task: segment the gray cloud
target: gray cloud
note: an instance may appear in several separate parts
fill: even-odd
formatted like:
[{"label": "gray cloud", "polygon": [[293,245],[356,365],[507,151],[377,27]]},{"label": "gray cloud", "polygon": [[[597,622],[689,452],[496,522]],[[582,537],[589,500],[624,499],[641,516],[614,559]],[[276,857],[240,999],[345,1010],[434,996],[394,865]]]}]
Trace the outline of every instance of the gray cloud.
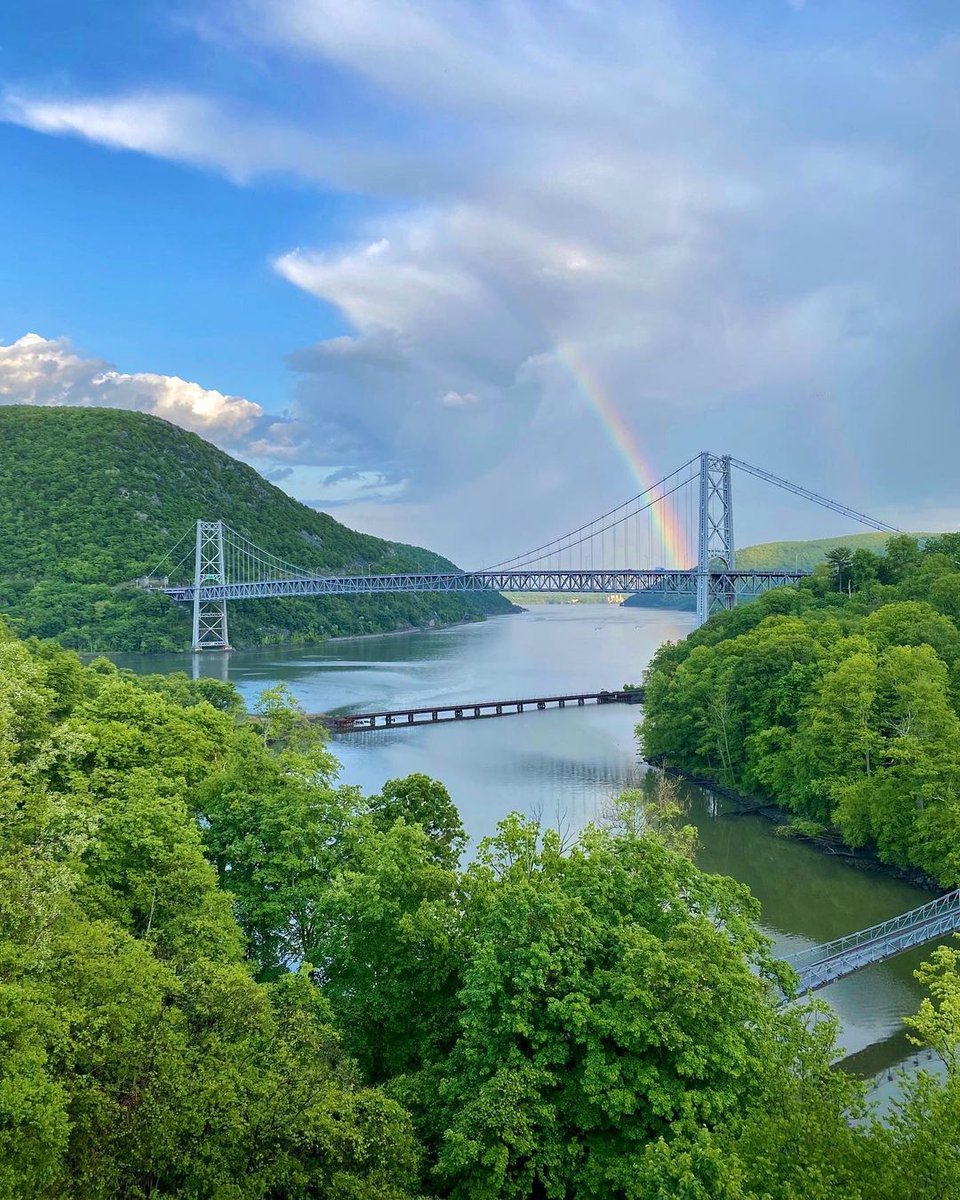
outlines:
[{"label": "gray cloud", "polygon": [[388,329],[375,329],[361,336],[342,336],[326,339],[290,353],[286,360],[292,370],[303,373],[318,373],[336,369],[345,365],[353,369],[369,367],[385,370],[403,369],[407,364],[406,354],[400,338],[396,331]]},{"label": "gray cloud", "polygon": [[322,478],[322,483],[326,486],[344,482],[354,482],[362,480],[362,473],[354,468],[341,468],[336,471],[330,473]]},{"label": "gray cloud", "polygon": [[[494,64],[488,53],[496,18],[477,39],[456,3],[423,4],[412,27],[407,13],[362,3],[356,21],[332,4],[257,5],[260,26],[338,62],[416,106],[419,97],[467,126],[479,160],[453,196],[368,225],[365,238],[337,250],[298,249],[278,258],[277,269],[288,281],[338,309],[354,331],[389,327],[405,340],[416,394],[399,397],[393,383],[364,389],[364,402],[415,480],[403,503],[441,488],[468,503],[487,504],[506,474],[561,519],[583,516],[569,504],[569,476],[581,455],[596,456],[602,477],[629,488],[630,475],[602,468],[605,436],[588,393],[600,389],[611,398],[650,455],[666,467],[704,443],[733,448],[875,507],[950,479],[948,440],[930,444],[929,427],[960,433],[956,402],[937,377],[958,311],[954,226],[958,80],[956,43],[851,42],[836,54],[814,43],[770,52],[725,35],[709,45],[675,23],[663,5],[603,5],[611,37],[577,41],[577,17],[552,8],[549,29],[536,22],[536,5],[513,10],[534,17]],[[486,405],[454,406],[460,427],[439,423],[432,396],[493,395],[499,438],[483,427]],[[302,408],[329,411],[329,391],[300,387]],[[866,447],[886,471],[850,474],[850,464]],[[484,154],[491,129],[503,139],[495,171]],[[378,54],[379,37],[402,38],[403,55]],[[547,457],[567,470],[530,470]],[[907,404],[919,420],[902,425]],[[432,521],[426,503],[415,520]]]}]

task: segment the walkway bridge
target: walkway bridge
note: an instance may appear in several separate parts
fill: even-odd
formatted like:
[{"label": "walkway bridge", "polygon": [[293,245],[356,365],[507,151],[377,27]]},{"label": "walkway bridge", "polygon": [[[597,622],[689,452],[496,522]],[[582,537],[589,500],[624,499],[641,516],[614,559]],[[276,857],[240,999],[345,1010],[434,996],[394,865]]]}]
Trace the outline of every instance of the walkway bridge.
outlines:
[{"label": "walkway bridge", "polygon": [[624,704],[641,704],[645,693],[641,687],[593,692],[480,701],[458,702],[371,712],[339,714],[308,714],[308,720],[320,722],[332,732],[345,733],[432,724],[471,719],[482,719],[520,714],[527,712],[591,705]]},{"label": "walkway bridge", "polygon": [[885,961],[905,951],[960,931],[960,888],[899,916],[837,939],[785,957],[784,961],[796,971],[799,977],[799,994],[817,991],[867,966]]},{"label": "walkway bridge", "polygon": [[[276,597],[311,597],[410,593],[531,592],[567,594],[616,594],[649,593],[696,597],[697,622],[767,590],[797,582],[805,573],[798,570],[738,571],[734,543],[732,477],[735,469],[842,515],[870,529],[895,533],[896,528],[731,456],[704,451],[648,489],[576,529],[490,567],[471,571],[430,569],[429,555],[425,555],[422,569],[400,573],[336,573],[300,567],[265,550],[221,520],[199,520],[138,584],[193,607],[193,651],[229,649],[227,604],[234,600]],[[171,567],[176,553],[195,532],[180,561]]]}]

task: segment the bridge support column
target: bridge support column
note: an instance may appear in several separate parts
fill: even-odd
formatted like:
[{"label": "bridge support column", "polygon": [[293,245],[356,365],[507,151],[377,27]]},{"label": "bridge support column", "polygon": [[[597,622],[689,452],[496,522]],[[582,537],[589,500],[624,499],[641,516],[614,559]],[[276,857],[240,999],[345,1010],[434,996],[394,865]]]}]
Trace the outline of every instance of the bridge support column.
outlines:
[{"label": "bridge support column", "polygon": [[192,649],[195,653],[204,650],[229,650],[226,599],[201,599],[201,588],[226,584],[223,527],[222,521],[208,522],[197,520],[196,535]]},{"label": "bridge support column", "polygon": [[719,456],[706,452],[700,452],[699,531],[697,578],[697,626],[702,625],[713,612],[733,608],[736,602],[736,589],[732,580],[724,579],[724,573],[735,571],[735,557],[730,456]]}]

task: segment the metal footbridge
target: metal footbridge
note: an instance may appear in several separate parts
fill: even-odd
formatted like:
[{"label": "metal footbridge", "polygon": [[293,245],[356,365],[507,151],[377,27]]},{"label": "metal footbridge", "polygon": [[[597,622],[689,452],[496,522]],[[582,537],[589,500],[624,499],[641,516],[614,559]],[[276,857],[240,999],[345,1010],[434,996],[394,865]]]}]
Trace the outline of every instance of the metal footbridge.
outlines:
[{"label": "metal footbridge", "polygon": [[867,966],[885,961],[905,951],[960,931],[960,890],[955,890],[933,901],[886,921],[783,958],[799,976],[799,994],[816,991],[842,979]]},{"label": "metal footbridge", "polygon": [[733,457],[703,451],[656,484],[575,530],[481,570],[459,571],[422,553],[424,569],[400,572],[329,571],[300,567],[266,550],[221,520],[197,520],[192,544],[182,545],[195,529],[186,532],[149,574],[136,583],[193,608],[193,651],[229,649],[227,613],[228,602],[269,598],[391,595],[401,593],[538,593],[626,595],[644,593],[696,598],[697,622],[770,589],[796,583],[805,573],[799,570],[737,570],[734,538],[732,477],[735,470],[804,498],[871,529],[895,533],[896,528]]}]

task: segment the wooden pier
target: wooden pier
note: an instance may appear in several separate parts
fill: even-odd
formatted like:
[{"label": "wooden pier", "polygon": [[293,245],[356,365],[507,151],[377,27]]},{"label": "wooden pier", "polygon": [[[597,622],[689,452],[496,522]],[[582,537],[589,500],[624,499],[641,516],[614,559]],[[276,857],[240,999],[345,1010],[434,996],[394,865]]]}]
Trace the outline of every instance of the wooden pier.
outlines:
[{"label": "wooden pier", "polygon": [[551,708],[583,707],[589,704],[641,703],[644,695],[642,688],[599,692],[463,703],[341,715],[319,714],[311,715],[311,719],[322,722],[331,732],[346,733],[388,728],[405,727],[461,720],[490,718],[544,710]]}]

